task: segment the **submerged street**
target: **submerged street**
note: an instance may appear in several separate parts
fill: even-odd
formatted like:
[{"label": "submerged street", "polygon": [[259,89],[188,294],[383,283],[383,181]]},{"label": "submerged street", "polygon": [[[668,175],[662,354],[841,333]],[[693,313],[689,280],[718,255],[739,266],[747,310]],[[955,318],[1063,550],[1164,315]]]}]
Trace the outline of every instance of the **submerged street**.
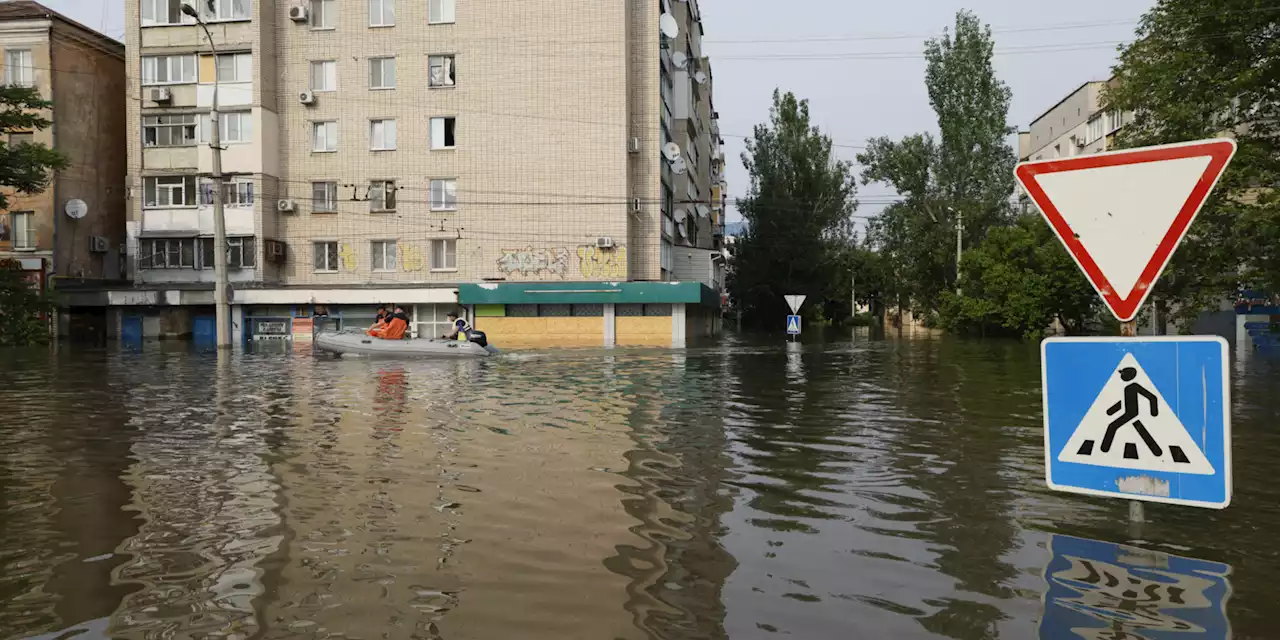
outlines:
[{"label": "submerged street", "polygon": [[[1187,624],[1238,638],[1270,637],[1280,561],[1271,545],[1280,519],[1280,492],[1270,477],[1280,453],[1278,363],[1248,356],[1233,363],[1235,495],[1227,511],[1147,504],[1147,524],[1131,531],[1123,502],[1050,492],[1045,486],[1038,346],[1034,343],[867,337],[809,335],[803,343],[728,337],[717,345],[680,351],[578,350],[510,353],[482,361],[398,361],[314,356],[306,350],[216,356],[182,345],[150,343],[140,352],[74,349],[0,354],[0,403],[9,417],[0,426],[0,638],[48,637],[83,629],[86,637],[463,638],[1071,638],[1090,629],[1143,633]],[[1178,589],[1107,590],[1117,557],[1145,558],[1144,583],[1180,581]],[[1229,629],[1212,612],[1224,600]],[[1220,567],[1191,577],[1186,567]],[[1091,583],[1101,590],[1062,593]]]}]

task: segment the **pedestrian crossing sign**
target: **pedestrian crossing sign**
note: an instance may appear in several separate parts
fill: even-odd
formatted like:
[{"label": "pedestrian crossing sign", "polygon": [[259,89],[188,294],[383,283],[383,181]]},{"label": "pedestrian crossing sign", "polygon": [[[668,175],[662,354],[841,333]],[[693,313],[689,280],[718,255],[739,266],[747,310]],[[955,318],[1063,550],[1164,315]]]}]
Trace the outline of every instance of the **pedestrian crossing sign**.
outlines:
[{"label": "pedestrian crossing sign", "polygon": [[1044,406],[1046,481],[1052,490],[1215,508],[1227,507],[1231,493],[1230,406],[1227,343],[1219,337],[1187,336],[1140,338],[1051,338],[1042,343],[1042,387]]},{"label": "pedestrian crossing sign", "polygon": [[797,315],[789,315],[787,318],[787,335],[799,335],[801,332],[801,318]]}]

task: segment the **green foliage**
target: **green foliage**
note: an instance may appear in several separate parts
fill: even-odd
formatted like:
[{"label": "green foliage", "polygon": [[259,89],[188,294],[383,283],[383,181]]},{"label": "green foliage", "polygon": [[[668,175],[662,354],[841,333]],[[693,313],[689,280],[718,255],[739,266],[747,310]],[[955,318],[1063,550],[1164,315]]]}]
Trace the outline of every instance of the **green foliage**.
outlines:
[{"label": "green foliage", "polygon": [[851,243],[856,184],[849,164],[834,155],[830,138],[811,125],[808,102],[775,90],[769,123],[756,126],[741,158],[751,178],[747,197],[739,201],[739,209],[748,225],[737,246],[734,271],[728,282],[730,293],[742,310],[744,321],[757,326],[780,325],[788,311],[783,296],[787,294],[803,294],[811,297],[802,310],[811,317],[842,317],[825,308],[849,273],[844,267],[842,248]]},{"label": "green foliage", "polygon": [[1152,302],[1175,307],[1184,321],[1201,310],[1216,308],[1224,297],[1233,296],[1240,285],[1280,292],[1280,196],[1274,188],[1280,181],[1280,19],[1280,0],[1220,0],[1210,5],[1198,0],[1162,0],[1142,18],[1136,41],[1122,50],[1113,85],[1104,94],[1105,107],[1135,113],[1135,120],[1119,131],[1120,146],[1134,147],[1234,134],[1239,151],[1153,292]]},{"label": "green foliage", "polygon": [[[47,187],[54,171],[65,168],[68,162],[63,154],[40,143],[28,143],[12,146],[5,142],[0,142],[0,185],[24,194],[39,193]],[[5,133],[22,132],[32,132],[50,127],[51,123],[42,113],[51,107],[52,103],[41,98],[37,89],[14,86],[0,86],[0,130]],[[0,209],[8,209],[8,200],[4,193],[0,191]]]},{"label": "green foliage", "polygon": [[964,254],[961,267],[960,293],[944,292],[941,297],[939,320],[943,328],[961,334],[1039,338],[1055,319],[1070,334],[1080,334],[1096,312],[1097,298],[1078,268],[1040,217],[1024,216],[1011,226],[993,228],[981,246]]},{"label": "green foliage", "polygon": [[50,335],[48,323],[41,315],[53,311],[53,305],[46,295],[31,286],[18,261],[0,259],[0,346],[25,346],[48,343]]}]

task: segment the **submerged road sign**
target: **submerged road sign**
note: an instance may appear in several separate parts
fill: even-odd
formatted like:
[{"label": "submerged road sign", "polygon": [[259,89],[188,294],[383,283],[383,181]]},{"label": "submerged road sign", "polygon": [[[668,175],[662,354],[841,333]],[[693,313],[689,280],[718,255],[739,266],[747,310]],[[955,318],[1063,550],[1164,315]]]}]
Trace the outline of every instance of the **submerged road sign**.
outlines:
[{"label": "submerged road sign", "polygon": [[1180,336],[1143,338],[1050,338],[1042,343],[1042,377],[1044,408],[1046,480],[1052,490],[1222,509],[1229,504],[1232,487],[1229,384],[1227,346],[1222,337]]},{"label": "submerged road sign", "polygon": [[1114,315],[1123,322],[1133,319],[1236,150],[1236,143],[1230,139],[1218,139],[1119,151],[1018,164],[1014,174]]},{"label": "submerged road sign", "polygon": [[793,314],[797,314],[807,296],[803,295],[785,295],[784,298],[786,301]]},{"label": "submerged road sign", "polygon": [[801,334],[801,317],[797,315],[789,315],[787,318],[787,335],[797,335]]}]

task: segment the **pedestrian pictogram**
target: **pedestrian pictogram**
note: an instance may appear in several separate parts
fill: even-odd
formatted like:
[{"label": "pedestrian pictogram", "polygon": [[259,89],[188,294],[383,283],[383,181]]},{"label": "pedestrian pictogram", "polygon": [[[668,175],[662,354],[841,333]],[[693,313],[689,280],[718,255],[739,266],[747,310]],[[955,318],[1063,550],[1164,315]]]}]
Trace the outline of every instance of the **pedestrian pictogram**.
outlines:
[{"label": "pedestrian pictogram", "polygon": [[1062,491],[1219,508],[1229,504],[1231,490],[1229,392],[1225,341],[1217,337],[1188,336],[1149,338],[1051,338],[1041,345],[1045,421],[1046,479],[1051,488]]},{"label": "pedestrian pictogram", "polygon": [[787,318],[787,331],[788,335],[799,335],[801,332],[801,320],[799,315],[789,315]]}]

